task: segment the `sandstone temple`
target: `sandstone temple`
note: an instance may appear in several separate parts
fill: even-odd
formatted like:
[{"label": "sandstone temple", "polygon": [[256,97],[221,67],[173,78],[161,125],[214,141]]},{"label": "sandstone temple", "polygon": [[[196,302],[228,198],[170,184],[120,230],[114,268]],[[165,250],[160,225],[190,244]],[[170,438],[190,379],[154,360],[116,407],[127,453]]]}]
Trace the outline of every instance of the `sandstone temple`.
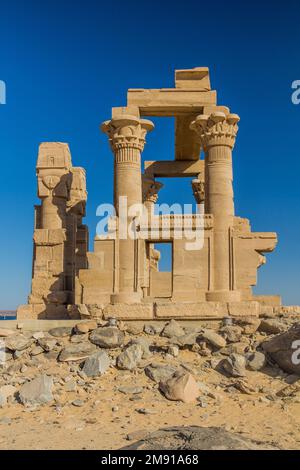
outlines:
[{"label": "sandstone temple", "polygon": [[[252,287],[256,285],[258,268],[266,262],[264,254],[274,250],[277,242],[276,232],[252,232],[249,220],[236,215],[234,205],[232,156],[238,132],[239,116],[231,112],[228,107],[217,104],[217,92],[211,89],[208,67],[175,71],[175,88],[149,89],[128,89],[126,106],[112,108],[111,119],[101,124],[101,131],[107,135],[114,157],[114,206],[117,214],[111,218],[107,235],[95,236],[94,251],[89,251],[89,231],[83,220],[85,215],[87,198],[85,169],[73,166],[68,145],[64,143],[49,142],[40,144],[36,168],[39,203],[35,208],[31,291],[26,304],[19,307],[18,318],[46,318],[55,319],[96,317],[139,320],[156,319],[220,319],[231,316],[246,315],[255,316],[280,307],[280,296],[257,296],[252,293]],[[162,184],[156,179],[173,177],[192,178],[191,192],[194,196],[197,214],[155,214],[155,207]],[[146,140],[156,138],[151,117],[175,117],[175,160],[145,161],[142,168],[141,159]],[[155,230],[149,230],[147,237],[121,237],[119,224],[120,196],[126,196],[128,205],[141,204],[148,215],[148,227],[154,220]],[[169,242],[172,247],[172,269],[168,272],[158,270],[160,254],[154,246],[159,242]],[[191,249],[183,228],[186,222],[192,232],[196,227],[198,214],[201,216],[203,241],[198,248]],[[128,223],[136,222],[137,231],[148,228],[137,223],[136,216],[127,214]],[[168,240],[163,235],[163,226],[169,224]],[[116,230],[113,238],[109,232],[112,228]]]}]

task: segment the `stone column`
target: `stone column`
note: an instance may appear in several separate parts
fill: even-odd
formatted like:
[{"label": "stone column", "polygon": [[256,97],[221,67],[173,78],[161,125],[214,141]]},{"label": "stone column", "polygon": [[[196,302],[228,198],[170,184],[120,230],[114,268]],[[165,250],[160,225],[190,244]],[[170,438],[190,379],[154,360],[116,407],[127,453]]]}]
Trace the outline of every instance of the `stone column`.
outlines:
[{"label": "stone column", "polygon": [[207,292],[207,299],[217,301],[238,301],[241,294],[237,291],[232,290],[232,267],[230,261],[230,229],[233,225],[234,213],[233,188],[232,185],[233,178],[232,167],[232,150],[234,146],[238,128],[239,117],[235,114],[230,114],[226,115],[222,112],[217,112],[210,115],[200,115],[192,122],[191,126],[197,133],[205,153],[205,213],[212,214],[214,218],[213,282],[213,291]]},{"label": "stone column", "polygon": [[[145,138],[147,131],[151,131],[154,127],[151,121],[124,114],[109,121],[104,122],[101,128],[108,136],[115,157],[114,168],[115,173],[114,180],[114,198],[116,211],[120,223],[120,196],[127,196],[127,208],[135,204],[142,204],[141,153],[145,144]],[[119,239],[119,292],[112,295],[112,303],[133,303],[140,302],[142,294],[141,288],[138,284],[138,275],[137,271],[138,261],[138,243],[127,235],[126,239]],[[133,222],[133,217],[128,216],[127,221],[128,225]]]}]

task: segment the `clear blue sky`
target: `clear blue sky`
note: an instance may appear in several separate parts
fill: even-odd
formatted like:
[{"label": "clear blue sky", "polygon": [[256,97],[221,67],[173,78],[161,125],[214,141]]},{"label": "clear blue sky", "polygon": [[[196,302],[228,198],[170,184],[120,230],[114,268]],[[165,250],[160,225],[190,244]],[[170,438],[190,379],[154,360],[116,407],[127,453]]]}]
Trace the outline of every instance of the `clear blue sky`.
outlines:
[{"label": "clear blue sky", "polygon": [[[33,221],[33,205],[37,203],[35,169],[38,145],[43,141],[61,141],[70,143],[73,165],[86,167],[89,193],[87,222],[93,237],[97,220],[95,214],[98,203],[112,201],[112,158],[105,135],[99,133],[99,124],[110,117],[110,107],[125,104],[127,87],[161,88],[173,86],[174,69],[209,65],[213,89],[218,89],[218,103],[229,107],[241,116],[240,129],[234,154],[235,202],[237,215],[249,218],[255,231],[278,231],[279,243],[276,251],[268,256],[268,263],[260,269],[258,293],[281,293],[286,304],[300,304],[299,270],[300,266],[299,234],[300,172],[299,143],[300,107],[291,103],[291,82],[300,78],[299,46],[300,42],[299,1],[227,1],[177,0],[127,1],[56,0],[32,1],[2,0],[0,8],[0,79],[7,83],[7,104],[0,107],[1,203],[0,260],[0,309],[10,309],[25,301],[30,289]],[[144,159],[173,159],[172,122],[165,121],[149,136]],[[172,182],[165,192],[166,200],[175,197]],[[183,201],[190,193],[190,188],[181,187]]]}]

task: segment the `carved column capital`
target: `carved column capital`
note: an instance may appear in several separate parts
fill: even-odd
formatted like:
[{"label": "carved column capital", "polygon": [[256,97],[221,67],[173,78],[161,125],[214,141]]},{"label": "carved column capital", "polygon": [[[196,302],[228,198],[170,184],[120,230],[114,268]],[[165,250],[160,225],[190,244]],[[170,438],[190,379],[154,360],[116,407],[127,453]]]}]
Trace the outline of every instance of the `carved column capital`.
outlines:
[{"label": "carved column capital", "polygon": [[149,178],[143,177],[142,181],[143,201],[146,202],[156,203],[158,199],[158,194],[159,190],[163,187],[163,184],[157,181],[156,182],[154,178]]},{"label": "carved column capital", "polygon": [[192,183],[192,188],[195,199],[197,204],[200,204],[204,202],[205,200],[205,182],[202,180],[198,178],[197,179],[193,179],[191,185]]},{"label": "carved column capital", "polygon": [[134,116],[128,115],[124,115],[122,116],[113,118],[112,120],[106,121],[101,125],[101,130],[108,135],[110,144],[114,153],[123,149],[136,149],[141,152],[144,148],[146,134],[154,128],[154,124],[150,121],[145,119],[140,119]]},{"label": "carved column capital", "polygon": [[190,125],[191,129],[195,131],[199,137],[201,145],[205,151],[214,146],[226,146],[232,149],[234,146],[236,137],[238,130],[238,123],[240,119],[237,114],[230,114],[226,115],[222,112],[216,112],[209,115],[199,115]]}]

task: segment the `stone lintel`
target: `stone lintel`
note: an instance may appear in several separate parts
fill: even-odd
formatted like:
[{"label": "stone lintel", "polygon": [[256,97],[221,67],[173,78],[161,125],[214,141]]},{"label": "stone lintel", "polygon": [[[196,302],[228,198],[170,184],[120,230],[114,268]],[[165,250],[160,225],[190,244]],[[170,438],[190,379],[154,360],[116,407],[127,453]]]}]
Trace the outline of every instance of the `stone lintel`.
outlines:
[{"label": "stone lintel", "polygon": [[204,173],[204,160],[189,161],[169,161],[145,161],[144,166],[144,171],[147,176],[156,177],[192,177],[197,176],[201,173]]},{"label": "stone lintel", "polygon": [[216,91],[210,91],[206,92],[187,89],[188,90],[174,88],[174,89],[167,88],[165,89],[128,89],[127,100],[128,106],[138,106],[140,110],[141,115],[146,116],[176,116],[185,113],[200,114],[202,111],[204,106],[216,104]]}]

